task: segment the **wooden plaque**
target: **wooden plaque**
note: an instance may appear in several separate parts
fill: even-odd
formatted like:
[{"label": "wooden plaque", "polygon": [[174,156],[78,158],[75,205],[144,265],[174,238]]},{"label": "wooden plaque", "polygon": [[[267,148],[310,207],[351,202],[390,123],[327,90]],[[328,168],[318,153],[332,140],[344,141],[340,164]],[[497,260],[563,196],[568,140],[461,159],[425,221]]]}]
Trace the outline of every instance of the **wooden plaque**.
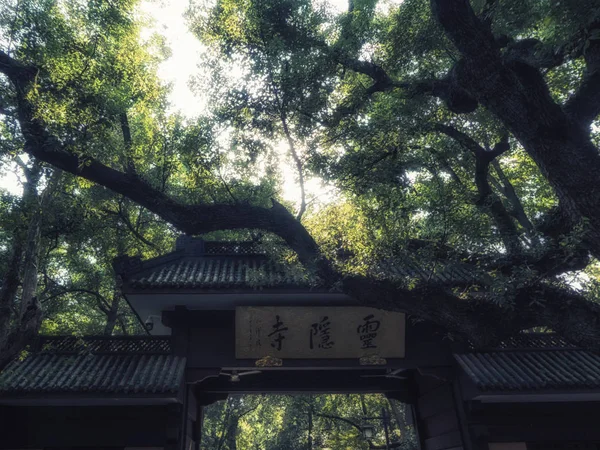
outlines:
[{"label": "wooden plaque", "polygon": [[363,307],[237,307],[236,312],[236,359],[258,359],[269,356],[285,359],[326,359],[359,358],[374,355],[384,358],[403,358],[405,354],[405,314]]}]

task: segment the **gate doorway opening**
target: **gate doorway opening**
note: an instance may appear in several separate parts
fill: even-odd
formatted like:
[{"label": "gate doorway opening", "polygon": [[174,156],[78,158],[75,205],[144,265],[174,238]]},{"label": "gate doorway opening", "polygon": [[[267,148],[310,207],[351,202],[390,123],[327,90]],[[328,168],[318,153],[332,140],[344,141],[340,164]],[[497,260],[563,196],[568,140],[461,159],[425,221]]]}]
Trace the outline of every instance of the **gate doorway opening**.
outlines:
[{"label": "gate doorway opening", "polygon": [[395,449],[418,450],[419,446],[413,423],[411,405],[405,404],[381,394],[311,394],[291,395],[269,394],[236,394],[205,407],[200,448],[208,450],[237,450],[241,449],[256,450],[346,450]]}]

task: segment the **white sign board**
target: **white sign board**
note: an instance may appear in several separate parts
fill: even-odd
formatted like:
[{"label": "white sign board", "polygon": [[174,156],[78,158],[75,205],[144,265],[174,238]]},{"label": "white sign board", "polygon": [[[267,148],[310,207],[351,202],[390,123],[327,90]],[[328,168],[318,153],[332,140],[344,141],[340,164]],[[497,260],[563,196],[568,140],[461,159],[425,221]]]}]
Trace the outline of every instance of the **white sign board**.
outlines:
[{"label": "white sign board", "polygon": [[237,307],[236,312],[236,359],[258,359],[269,356],[285,359],[322,359],[359,358],[375,355],[384,358],[403,358],[405,354],[405,317],[403,313],[386,311],[363,307]]}]

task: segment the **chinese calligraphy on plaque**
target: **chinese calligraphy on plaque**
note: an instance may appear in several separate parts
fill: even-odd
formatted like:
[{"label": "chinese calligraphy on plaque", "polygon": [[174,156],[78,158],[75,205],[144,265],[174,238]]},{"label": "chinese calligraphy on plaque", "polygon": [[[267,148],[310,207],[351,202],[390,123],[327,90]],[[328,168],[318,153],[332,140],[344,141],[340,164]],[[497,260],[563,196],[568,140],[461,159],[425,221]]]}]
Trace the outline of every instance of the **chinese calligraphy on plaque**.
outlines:
[{"label": "chinese calligraphy on plaque", "polygon": [[286,327],[284,327],[279,315],[276,315],[276,321],[272,328],[276,329],[267,336],[273,339],[271,341],[271,346],[279,351],[282,350],[282,342],[285,338],[284,333],[289,329]]},{"label": "chinese calligraphy on plaque", "polygon": [[359,335],[362,349],[377,348],[375,341],[377,336],[377,332],[380,326],[380,321],[375,319],[375,314],[371,314],[363,318],[364,323],[357,327],[357,332]]},{"label": "chinese calligraphy on plaque", "polygon": [[361,307],[268,307],[240,307],[236,309],[236,358],[258,359],[267,356],[304,359],[315,358],[361,358],[365,356],[377,355],[386,358],[404,358],[405,317],[403,313],[393,312]]},{"label": "chinese calligraphy on plaque", "polygon": [[310,349],[315,348],[315,344],[319,348],[325,349],[329,349],[334,346],[335,342],[331,340],[331,322],[328,316],[323,316],[321,320],[311,325],[310,334]]}]

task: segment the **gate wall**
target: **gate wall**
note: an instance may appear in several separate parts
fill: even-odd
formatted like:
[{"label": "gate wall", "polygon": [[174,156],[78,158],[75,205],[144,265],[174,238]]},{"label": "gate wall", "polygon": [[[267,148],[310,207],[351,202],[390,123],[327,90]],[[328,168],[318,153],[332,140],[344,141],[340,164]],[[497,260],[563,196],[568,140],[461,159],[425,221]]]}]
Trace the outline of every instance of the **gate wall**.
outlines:
[{"label": "gate wall", "polygon": [[464,427],[464,414],[460,409],[462,404],[457,398],[453,374],[450,368],[438,368],[437,370],[427,371],[419,371],[415,377],[417,397],[415,407],[418,431],[422,450],[455,450],[470,449],[468,439],[464,439],[463,433]]}]

